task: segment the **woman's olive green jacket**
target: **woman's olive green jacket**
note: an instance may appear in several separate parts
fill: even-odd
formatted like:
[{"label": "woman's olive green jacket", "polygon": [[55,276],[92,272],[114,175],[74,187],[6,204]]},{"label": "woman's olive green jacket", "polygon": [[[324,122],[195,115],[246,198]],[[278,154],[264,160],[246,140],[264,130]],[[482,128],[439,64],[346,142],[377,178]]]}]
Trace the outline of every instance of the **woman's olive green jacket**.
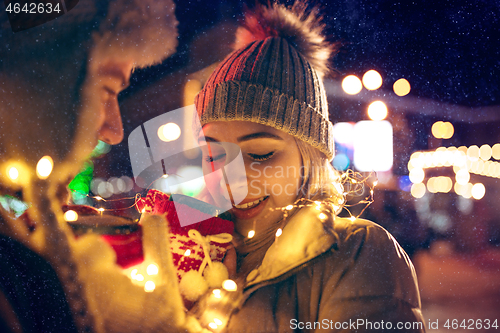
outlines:
[{"label": "woman's olive green jacket", "polygon": [[[424,332],[425,327],[420,308],[420,299],[415,270],[408,256],[393,237],[384,228],[367,220],[339,218],[325,212],[323,216],[314,206],[299,209],[288,222],[281,235],[268,250],[260,267],[249,274],[235,307],[225,315],[225,331],[232,333],[247,332],[257,333],[280,332]],[[205,306],[210,307],[210,302]]]}]

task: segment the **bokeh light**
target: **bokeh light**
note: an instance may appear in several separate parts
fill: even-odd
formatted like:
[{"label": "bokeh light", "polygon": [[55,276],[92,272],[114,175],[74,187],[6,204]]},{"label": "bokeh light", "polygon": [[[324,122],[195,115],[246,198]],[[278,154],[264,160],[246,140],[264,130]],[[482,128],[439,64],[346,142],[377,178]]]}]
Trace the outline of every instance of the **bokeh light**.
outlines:
[{"label": "bokeh light", "polygon": [[332,162],[333,165],[336,170],[342,171],[346,170],[349,166],[350,165],[350,161],[349,157],[345,154],[344,153],[340,153],[336,155],[335,156]]},{"label": "bokeh light", "polygon": [[9,169],[8,167],[8,174],[10,179],[13,180],[17,180],[18,176],[19,178],[19,173],[18,169],[14,167],[10,167]]},{"label": "bokeh light", "polygon": [[147,266],[147,274],[150,275],[157,275],[159,271],[158,266],[154,264],[151,264]]},{"label": "bokeh light", "polygon": [[492,149],[489,145],[485,144],[481,146],[479,152],[479,156],[482,160],[487,161],[492,157]]},{"label": "bokeh light", "polygon": [[163,125],[158,128],[158,136],[162,141],[167,142],[173,141],[178,139],[179,138],[181,134],[181,130],[179,126],[177,124],[173,123],[168,123]]},{"label": "bokeh light", "polygon": [[424,180],[425,176],[425,173],[423,169],[419,168],[413,168],[409,173],[409,178],[412,183],[416,184],[420,183]]},{"label": "bokeh light", "polygon": [[470,160],[474,162],[474,161],[478,161],[479,157],[479,153],[480,151],[478,146],[474,145],[472,146],[470,146],[467,150],[467,155]]},{"label": "bokeh light", "polygon": [[479,200],[483,198],[485,194],[485,186],[481,183],[477,183],[473,185],[471,190],[471,194],[474,199]]},{"label": "bokeh light", "polygon": [[446,193],[450,192],[453,186],[453,184],[451,178],[444,176],[440,176],[438,177],[433,177],[428,180],[427,185],[427,190],[432,193],[436,193],[440,192],[442,193]]},{"label": "bokeh light", "polygon": [[156,287],[154,282],[152,281],[147,281],[145,284],[144,289],[146,292],[150,292],[154,291],[154,290]]},{"label": "bokeh light", "polygon": [[64,213],[64,220],[68,222],[78,221],[78,213],[73,210],[69,210]]},{"label": "bokeh light", "polygon": [[53,161],[51,157],[49,156],[43,156],[38,162],[36,167],[36,171],[37,175],[40,179],[44,179],[48,178],[52,171],[53,167]]},{"label": "bokeh light", "polygon": [[425,195],[426,191],[426,186],[422,183],[416,183],[411,186],[411,195],[416,198],[421,198]]},{"label": "bokeh light", "polygon": [[402,78],[394,82],[393,89],[396,95],[400,96],[404,96],[410,93],[411,88],[410,84],[406,79]]},{"label": "bokeh light", "polygon": [[431,131],[433,136],[439,139],[449,139],[453,136],[454,132],[454,128],[452,124],[448,122],[438,121],[432,125]]},{"label": "bokeh light", "polygon": [[355,136],[353,150],[353,164],[358,171],[387,171],[391,169],[393,164],[393,129],[390,122],[385,120],[381,121],[361,121],[355,124]]},{"label": "bokeh light", "polygon": [[385,103],[381,101],[376,101],[371,103],[368,107],[368,115],[372,120],[376,121],[380,121],[386,118],[388,113],[388,111],[387,107]]},{"label": "bokeh light", "polygon": [[349,75],[344,78],[342,82],[342,87],[345,93],[352,95],[358,94],[362,89],[362,84],[360,79],[354,75]]},{"label": "bokeh light", "polygon": [[352,145],[354,134],[354,123],[344,122],[337,122],[333,127],[334,138],[335,142],[342,144],[348,145]]},{"label": "bokeh light", "polygon": [[233,280],[229,279],[228,280],[224,280],[222,284],[222,288],[228,291],[235,291],[237,290],[237,286],[236,284]]},{"label": "bokeh light", "polygon": [[493,145],[492,150],[492,155],[494,159],[499,160],[500,160],[500,143],[496,143],[498,144]]},{"label": "bokeh light", "polygon": [[362,82],[366,89],[371,90],[375,90],[381,87],[383,81],[381,75],[375,70],[369,70],[364,74],[362,78]]},{"label": "bokeh light", "polygon": [[468,171],[466,169],[462,169],[458,171],[455,176],[457,184],[464,185],[468,183],[470,179],[470,175]]}]

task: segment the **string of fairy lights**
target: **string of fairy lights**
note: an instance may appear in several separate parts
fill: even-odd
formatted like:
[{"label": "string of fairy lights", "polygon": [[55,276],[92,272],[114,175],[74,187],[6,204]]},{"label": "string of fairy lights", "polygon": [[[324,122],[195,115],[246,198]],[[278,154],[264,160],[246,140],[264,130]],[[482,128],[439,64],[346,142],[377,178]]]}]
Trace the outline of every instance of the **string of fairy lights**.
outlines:
[{"label": "string of fairy lights", "polygon": [[[283,213],[282,225],[277,230],[275,236],[277,240],[281,235],[288,216],[294,209],[313,206],[318,212],[318,219],[325,223],[330,221],[330,217],[335,217],[342,208],[350,215],[349,219],[354,222],[373,201],[374,189],[377,184],[377,180],[373,180],[373,172],[366,175],[347,169],[340,177],[336,187],[339,193],[326,200],[314,200],[300,197],[294,204],[275,208]],[[158,283],[161,283],[162,279],[157,263],[146,260],[139,264],[122,270],[122,273],[130,279],[131,283],[142,287],[146,293],[154,292]],[[106,199],[98,195],[85,195],[96,202],[111,202],[133,200],[133,203],[121,208],[110,209],[102,207],[96,209],[102,214],[106,211],[126,210],[135,207],[141,198],[141,194],[137,192],[134,196],[115,199]],[[214,301],[222,302],[229,297],[230,293],[239,290],[236,282],[231,279],[227,279],[222,282],[221,288],[216,288],[211,291],[211,295]],[[52,159],[48,156],[44,156],[37,164],[36,171],[38,179],[47,179],[52,172],[54,164]],[[215,330],[225,325],[223,314],[212,315],[211,321],[206,324],[210,329]],[[19,181],[23,174],[23,169],[12,165],[7,168],[10,180],[14,182]],[[69,210],[64,213],[64,219],[69,222],[78,221],[78,213],[73,210]],[[350,208],[358,205],[365,205],[359,214],[355,215],[351,212]],[[165,174],[153,181],[146,190],[150,189],[157,180],[169,177]],[[349,197],[361,197],[361,199],[353,203],[348,203]],[[255,228],[248,233],[247,238],[254,238],[256,233]],[[186,250],[183,256],[190,257],[191,250]],[[369,188],[368,195],[362,196],[365,191],[365,187]]]},{"label": "string of fairy lights", "polygon": [[[352,170],[348,170],[341,174],[339,183],[341,184],[344,190],[337,203],[332,203],[336,211],[341,207],[347,211],[352,221],[360,216],[373,201],[373,196],[374,188],[377,184],[377,181],[369,181],[373,176],[373,172],[365,176],[358,172]],[[141,198],[141,194],[137,192],[134,196],[115,199],[106,199],[98,195],[96,196],[86,194],[87,197],[96,201],[111,202],[133,200],[133,203],[124,207],[109,209],[102,207],[96,209],[102,214],[106,211],[126,210],[134,207]],[[36,165],[36,173],[39,179],[47,179],[50,175],[53,169],[54,164],[53,159],[49,156],[43,156]],[[292,205],[284,207],[273,208],[282,211],[284,219],[288,216],[288,212],[295,208],[300,208],[314,204],[317,205],[321,202],[301,198]],[[23,168],[15,165],[7,167],[8,177],[14,182],[20,181],[20,179],[23,175]],[[354,204],[347,204],[345,199],[349,196],[354,197],[359,197],[364,191],[364,186],[369,186],[369,195]],[[65,220],[73,222],[78,220],[78,215],[75,211],[69,210],[64,215]],[[358,215],[354,215],[349,208],[363,203],[365,206]],[[150,183],[146,190],[149,190],[157,180],[169,177],[165,174]],[[251,230],[247,236],[251,238],[255,236],[255,230]],[[282,228],[278,228],[277,237],[281,236]]]}]

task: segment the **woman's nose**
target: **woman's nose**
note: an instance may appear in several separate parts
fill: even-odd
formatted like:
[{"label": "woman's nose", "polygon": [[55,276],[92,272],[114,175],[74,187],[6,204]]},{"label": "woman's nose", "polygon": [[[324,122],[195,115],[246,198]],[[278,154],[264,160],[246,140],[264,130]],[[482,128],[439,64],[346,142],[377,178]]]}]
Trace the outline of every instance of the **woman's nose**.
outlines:
[{"label": "woman's nose", "polygon": [[103,106],[104,110],[104,120],[101,127],[98,132],[98,139],[107,143],[111,145],[115,145],[119,143],[123,140],[124,135],[122,121],[117,97],[116,95],[111,97],[105,102]]},{"label": "woman's nose", "polygon": [[221,188],[226,187],[227,191],[231,198],[232,203],[237,204],[244,200],[248,193],[248,184],[246,175],[243,167],[243,172],[239,171],[236,171],[236,168],[231,168],[229,172],[225,172],[224,176],[221,180]]}]

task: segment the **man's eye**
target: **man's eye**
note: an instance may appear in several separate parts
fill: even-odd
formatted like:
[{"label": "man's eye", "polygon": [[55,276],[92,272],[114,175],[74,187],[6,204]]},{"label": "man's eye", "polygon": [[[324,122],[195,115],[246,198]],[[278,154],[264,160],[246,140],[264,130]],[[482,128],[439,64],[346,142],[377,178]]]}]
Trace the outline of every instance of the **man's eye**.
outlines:
[{"label": "man's eye", "polygon": [[113,96],[119,95],[118,94],[118,92],[117,92],[113,89],[109,87],[105,86],[104,89],[107,93]]},{"label": "man's eye", "polygon": [[272,152],[262,155],[248,153],[249,156],[256,161],[264,161],[269,159],[273,156],[275,152],[273,150]]}]

